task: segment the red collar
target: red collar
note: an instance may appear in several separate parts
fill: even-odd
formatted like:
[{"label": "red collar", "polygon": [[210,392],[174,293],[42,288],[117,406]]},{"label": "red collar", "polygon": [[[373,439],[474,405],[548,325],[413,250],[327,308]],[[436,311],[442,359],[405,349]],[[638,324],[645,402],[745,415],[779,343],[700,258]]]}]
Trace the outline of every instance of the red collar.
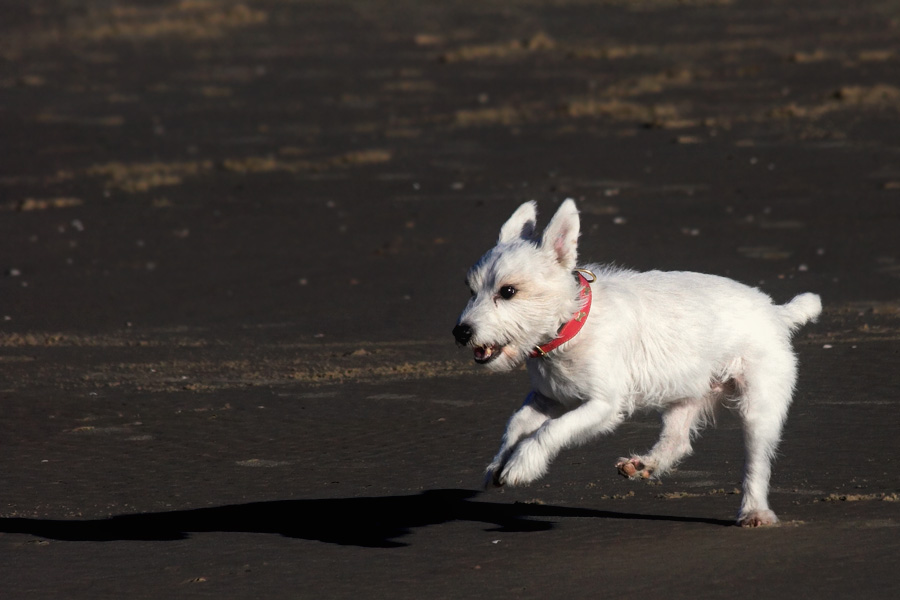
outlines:
[{"label": "red collar", "polygon": [[566,342],[570,341],[582,328],[590,312],[592,297],[592,291],[589,284],[597,279],[590,271],[586,271],[591,277],[590,281],[585,277],[581,269],[576,269],[577,281],[581,285],[579,299],[583,304],[570,320],[560,327],[556,338],[544,344],[536,346],[529,356],[533,358],[546,356],[551,351]]}]

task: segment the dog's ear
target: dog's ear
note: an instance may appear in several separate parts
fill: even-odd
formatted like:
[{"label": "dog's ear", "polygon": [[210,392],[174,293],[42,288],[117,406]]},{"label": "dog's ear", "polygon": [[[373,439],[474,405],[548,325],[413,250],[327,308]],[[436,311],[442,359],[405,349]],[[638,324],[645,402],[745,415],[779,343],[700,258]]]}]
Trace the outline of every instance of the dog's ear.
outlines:
[{"label": "dog's ear", "polygon": [[577,256],[577,245],[580,228],[580,221],[576,205],[572,199],[567,199],[562,203],[544,231],[541,246],[544,251],[551,252],[556,259],[565,269],[570,270],[575,268]]},{"label": "dog's ear", "polygon": [[536,227],[536,204],[534,200],[521,205],[501,228],[498,243],[502,243],[509,242],[521,239],[531,239],[534,235]]}]

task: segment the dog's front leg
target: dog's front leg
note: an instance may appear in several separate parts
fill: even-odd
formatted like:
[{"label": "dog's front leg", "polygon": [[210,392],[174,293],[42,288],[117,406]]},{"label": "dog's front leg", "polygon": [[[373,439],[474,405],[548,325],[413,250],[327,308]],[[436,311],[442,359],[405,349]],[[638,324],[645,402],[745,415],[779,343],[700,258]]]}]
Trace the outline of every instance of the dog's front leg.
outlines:
[{"label": "dog's front leg", "polygon": [[558,404],[533,390],[526,398],[521,408],[514,413],[509,422],[501,442],[500,448],[490,464],[486,467],[484,482],[485,487],[492,486],[501,486],[500,474],[516,447],[522,439],[532,434],[555,415],[562,414],[562,409]]},{"label": "dog's front leg", "polygon": [[624,418],[616,409],[614,404],[601,399],[594,399],[556,418],[548,419],[529,437],[520,441],[515,448],[500,473],[499,484],[519,485],[527,484],[543,476],[546,472],[550,463],[563,448],[583,443],[598,435],[612,431]]}]

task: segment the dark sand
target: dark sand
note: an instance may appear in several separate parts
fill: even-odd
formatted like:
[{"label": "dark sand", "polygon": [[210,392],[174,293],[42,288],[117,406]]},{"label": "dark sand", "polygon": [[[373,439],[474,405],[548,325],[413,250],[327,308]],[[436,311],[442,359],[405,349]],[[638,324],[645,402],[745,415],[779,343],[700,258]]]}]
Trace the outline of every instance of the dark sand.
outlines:
[{"label": "dark sand", "polygon": [[[48,0],[0,4],[0,595],[4,598],[506,598],[895,598],[900,596],[900,384],[900,2],[818,1],[641,0],[481,2],[214,0],[120,2]],[[615,475],[615,458],[653,443],[657,418],[642,415],[606,439],[561,454],[544,480],[528,488],[479,493],[482,469],[494,453],[507,418],[528,391],[524,372],[486,376],[453,343],[449,332],[466,298],[464,271],[492,243],[503,220],[522,200],[538,199],[545,218],[564,197],[575,197],[583,213],[582,257],[631,267],[706,271],[758,285],[781,303],[804,290],[822,294],[826,313],[796,336],[802,371],[774,475],[771,501],[783,525],[754,531],[734,527],[743,458],[737,421],[727,413],[696,443],[696,454],[658,485],[629,482]]]}]

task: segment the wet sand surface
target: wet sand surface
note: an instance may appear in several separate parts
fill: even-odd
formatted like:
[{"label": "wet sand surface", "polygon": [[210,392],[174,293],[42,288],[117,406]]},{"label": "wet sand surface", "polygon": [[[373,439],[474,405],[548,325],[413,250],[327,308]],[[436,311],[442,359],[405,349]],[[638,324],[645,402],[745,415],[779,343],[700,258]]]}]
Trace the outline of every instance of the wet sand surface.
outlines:
[{"label": "wet sand surface", "polygon": [[[900,394],[900,2],[643,0],[479,2],[291,1],[45,2],[0,6],[0,575],[4,598],[278,598],[638,597],[643,598],[896,598],[900,563]],[[582,213],[581,257],[634,268],[708,271],[759,286],[781,303],[806,290],[822,295],[825,314],[796,335],[801,374],[774,473],[771,501],[782,525],[750,531],[732,525],[740,500],[742,452],[738,421],[726,411],[695,445],[695,455],[659,483],[629,482],[615,475],[616,457],[650,446],[659,427],[655,415],[640,415],[603,440],[561,453],[545,479],[527,488],[480,492],[481,472],[496,449],[506,420],[528,391],[525,372],[489,376],[453,345],[450,330],[468,296],[463,277],[519,202],[537,198],[545,219],[566,196],[577,199]]]}]

